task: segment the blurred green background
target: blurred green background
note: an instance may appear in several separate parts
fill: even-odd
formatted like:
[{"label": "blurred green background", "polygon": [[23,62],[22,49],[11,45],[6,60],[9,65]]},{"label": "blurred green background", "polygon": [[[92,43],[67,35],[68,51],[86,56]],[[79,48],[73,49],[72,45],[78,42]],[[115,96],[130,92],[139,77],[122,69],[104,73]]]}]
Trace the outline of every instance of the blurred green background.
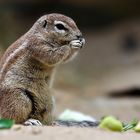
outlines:
[{"label": "blurred green background", "polygon": [[[121,108],[125,109],[128,114],[133,112],[136,116],[140,116],[138,113],[140,106],[136,100],[129,102],[128,96],[140,96],[140,0],[114,0],[116,1],[108,0],[37,0],[0,0],[0,44],[1,54],[12,43],[27,31],[40,16],[50,13],[61,13],[69,16],[73,18],[83,33],[86,40],[86,47],[82,49],[77,58],[73,61],[59,67],[56,73],[56,77],[54,86],[57,90],[55,95],[59,104],[58,108],[58,112],[62,111],[64,108],[68,107],[92,114],[97,117],[101,116],[105,114],[114,113],[124,118],[126,118],[118,104],[122,105]],[[111,94],[116,99],[101,99]],[[127,97],[123,101],[117,100],[119,96]],[[112,112],[115,108],[117,112]],[[132,107],[133,103],[135,108]]]}]

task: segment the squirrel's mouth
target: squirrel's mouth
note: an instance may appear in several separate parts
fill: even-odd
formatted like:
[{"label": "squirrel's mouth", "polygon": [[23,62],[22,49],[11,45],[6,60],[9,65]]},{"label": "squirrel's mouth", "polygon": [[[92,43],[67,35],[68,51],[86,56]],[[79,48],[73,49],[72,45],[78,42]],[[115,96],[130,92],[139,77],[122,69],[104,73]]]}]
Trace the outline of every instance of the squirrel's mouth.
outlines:
[{"label": "squirrel's mouth", "polygon": [[85,39],[83,38],[79,38],[81,39],[76,39],[71,41],[70,44],[73,48],[83,48],[83,47],[85,44]]},{"label": "squirrel's mouth", "polygon": [[60,46],[65,45],[69,45],[73,48],[75,48],[79,49],[80,47],[80,49],[84,47],[85,43],[85,39],[84,38],[80,38],[78,39],[74,39],[70,41],[64,41],[62,40],[60,44],[62,45]]}]

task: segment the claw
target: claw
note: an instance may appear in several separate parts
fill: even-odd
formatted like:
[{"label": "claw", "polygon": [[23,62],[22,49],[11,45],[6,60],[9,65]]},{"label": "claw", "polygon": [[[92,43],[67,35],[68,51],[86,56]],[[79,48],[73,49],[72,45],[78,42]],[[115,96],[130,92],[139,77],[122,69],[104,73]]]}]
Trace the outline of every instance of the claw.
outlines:
[{"label": "claw", "polygon": [[29,126],[42,126],[42,123],[38,120],[34,119],[31,119],[27,120],[25,123],[24,121],[24,125]]}]

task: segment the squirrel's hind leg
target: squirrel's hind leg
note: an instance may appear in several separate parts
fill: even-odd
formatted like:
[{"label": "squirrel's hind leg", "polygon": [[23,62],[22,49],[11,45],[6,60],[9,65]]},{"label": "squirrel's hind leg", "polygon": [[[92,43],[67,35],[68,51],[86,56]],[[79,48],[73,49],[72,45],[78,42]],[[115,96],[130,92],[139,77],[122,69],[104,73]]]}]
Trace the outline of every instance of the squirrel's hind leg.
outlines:
[{"label": "squirrel's hind leg", "polygon": [[0,89],[0,117],[3,118],[11,119],[15,120],[16,123],[22,123],[26,121],[29,117],[30,114],[32,110],[32,104],[30,100],[26,95],[23,90],[16,88],[12,89],[5,89],[7,90]]}]

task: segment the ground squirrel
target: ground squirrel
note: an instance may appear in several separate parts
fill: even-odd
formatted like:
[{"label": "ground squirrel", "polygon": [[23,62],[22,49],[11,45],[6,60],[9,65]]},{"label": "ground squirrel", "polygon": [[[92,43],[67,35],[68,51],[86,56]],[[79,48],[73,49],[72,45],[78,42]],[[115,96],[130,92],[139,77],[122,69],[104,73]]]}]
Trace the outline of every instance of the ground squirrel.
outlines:
[{"label": "ground squirrel", "polygon": [[43,16],[37,20],[30,30],[25,34],[21,37],[7,49],[0,62],[0,118],[14,119],[16,123],[22,123],[26,122],[30,118],[38,120],[43,124],[51,125],[53,121],[52,112],[53,104],[51,92],[50,90],[51,86],[51,82],[54,69],[60,64],[72,58],[82,48],[85,43],[85,41],[80,31],[73,20],[66,16],[59,14],[54,13]]}]

